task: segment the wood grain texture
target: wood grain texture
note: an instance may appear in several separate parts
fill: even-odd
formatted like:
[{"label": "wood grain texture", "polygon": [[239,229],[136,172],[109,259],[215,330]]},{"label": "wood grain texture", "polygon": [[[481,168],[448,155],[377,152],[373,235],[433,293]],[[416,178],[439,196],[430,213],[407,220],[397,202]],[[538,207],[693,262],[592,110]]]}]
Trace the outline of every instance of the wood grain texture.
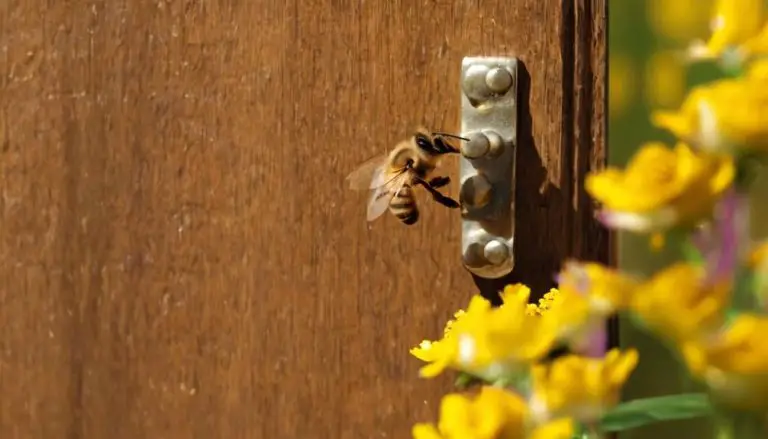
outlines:
[{"label": "wood grain texture", "polygon": [[450,132],[459,126],[458,78],[463,55],[516,54],[525,62],[528,83],[519,157],[517,278],[543,290],[564,257],[572,255],[600,258],[606,246],[576,176],[604,162],[604,0],[387,1],[99,0],[7,0],[0,3],[0,191],[0,437],[29,439],[242,438],[314,438],[407,437],[412,422],[435,419],[440,396],[450,389],[450,377],[427,381],[417,379],[418,362],[406,351],[423,337],[437,337],[445,320],[477,289],[459,263],[459,222],[454,213],[423,201],[420,225],[408,229],[389,217],[369,227],[364,222],[364,196],[347,192],[342,179],[358,163],[401,139],[420,123]]}]

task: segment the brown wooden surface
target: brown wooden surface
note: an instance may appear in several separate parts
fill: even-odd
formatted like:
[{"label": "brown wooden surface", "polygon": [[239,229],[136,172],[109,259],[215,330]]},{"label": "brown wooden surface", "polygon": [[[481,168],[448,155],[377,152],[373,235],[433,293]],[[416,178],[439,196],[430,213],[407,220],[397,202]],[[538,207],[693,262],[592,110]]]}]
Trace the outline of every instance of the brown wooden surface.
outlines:
[{"label": "brown wooden surface", "polygon": [[82,1],[6,0],[0,3],[0,426],[2,439],[273,438],[407,438],[413,421],[434,419],[441,394],[450,390],[450,378],[424,382],[416,377],[419,364],[406,350],[423,337],[437,336],[445,319],[477,289],[459,263],[459,221],[454,213],[423,202],[420,225],[407,229],[389,217],[368,228],[364,220],[365,195],[347,192],[342,179],[355,165],[404,137],[418,124],[454,132],[458,126],[458,78],[463,55],[517,54],[530,75],[521,77],[525,101],[519,159],[517,276],[543,290],[563,258],[572,254],[603,259],[606,246],[575,175],[604,162],[604,0],[375,1],[255,1],[232,0]]}]

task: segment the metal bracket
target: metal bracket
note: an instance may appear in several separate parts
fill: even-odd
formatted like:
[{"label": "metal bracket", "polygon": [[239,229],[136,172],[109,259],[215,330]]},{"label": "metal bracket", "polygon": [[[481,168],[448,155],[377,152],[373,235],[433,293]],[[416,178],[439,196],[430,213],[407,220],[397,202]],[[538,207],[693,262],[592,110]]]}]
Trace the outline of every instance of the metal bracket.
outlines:
[{"label": "metal bracket", "polygon": [[470,140],[461,145],[460,167],[462,216],[462,243],[463,261],[468,270],[478,276],[491,279],[501,277],[511,272],[514,266],[513,248],[515,228],[515,168],[517,133],[517,58],[499,57],[464,57],[462,64],[461,87],[461,133]]}]

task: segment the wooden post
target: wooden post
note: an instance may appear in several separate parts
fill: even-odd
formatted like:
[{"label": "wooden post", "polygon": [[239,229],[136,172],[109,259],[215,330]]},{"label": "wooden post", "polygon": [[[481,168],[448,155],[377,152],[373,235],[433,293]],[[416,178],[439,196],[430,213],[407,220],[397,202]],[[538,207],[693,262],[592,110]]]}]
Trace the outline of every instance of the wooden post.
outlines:
[{"label": "wooden post", "polygon": [[417,379],[418,362],[407,351],[420,340],[437,336],[445,320],[478,289],[460,264],[459,217],[423,199],[421,223],[408,229],[390,217],[366,226],[364,198],[348,191],[342,180],[357,164],[395,144],[420,123],[445,131],[457,130],[460,59],[469,54],[515,54],[527,69],[525,144],[520,144],[517,267],[513,277],[544,293],[563,259],[571,255],[601,261],[607,254],[606,234],[596,226],[580,181],[587,171],[604,165],[605,0],[383,1],[272,1],[48,2],[32,0],[0,6],[0,322],[0,438],[313,438],[408,437],[412,422],[434,418],[441,395],[450,389],[450,377],[429,381]]}]

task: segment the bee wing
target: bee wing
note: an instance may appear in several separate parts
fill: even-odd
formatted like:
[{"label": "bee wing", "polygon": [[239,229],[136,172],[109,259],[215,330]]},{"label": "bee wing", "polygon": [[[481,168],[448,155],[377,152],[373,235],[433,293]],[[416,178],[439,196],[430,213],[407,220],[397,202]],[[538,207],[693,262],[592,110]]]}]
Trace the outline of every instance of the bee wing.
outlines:
[{"label": "bee wing", "polygon": [[392,198],[396,196],[408,180],[409,172],[404,171],[384,184],[373,189],[368,205],[367,216],[367,221],[373,221],[384,213],[387,209]]},{"label": "bee wing", "polygon": [[384,175],[384,167],[386,156],[379,155],[366,161],[347,176],[346,179],[349,183],[350,188],[356,190],[371,189],[379,187],[385,184]]}]

